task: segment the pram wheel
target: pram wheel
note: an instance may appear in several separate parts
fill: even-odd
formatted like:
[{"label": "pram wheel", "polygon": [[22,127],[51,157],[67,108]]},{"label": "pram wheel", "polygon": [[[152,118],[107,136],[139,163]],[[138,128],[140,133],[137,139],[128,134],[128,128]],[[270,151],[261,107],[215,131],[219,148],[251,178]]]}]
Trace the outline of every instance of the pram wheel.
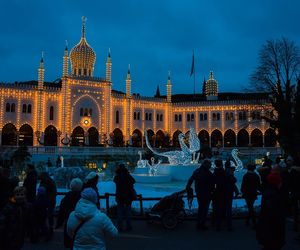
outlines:
[{"label": "pram wheel", "polygon": [[163,226],[167,229],[174,229],[177,225],[178,223],[176,211],[172,210],[168,210],[164,212],[161,219],[162,219],[162,222]]}]

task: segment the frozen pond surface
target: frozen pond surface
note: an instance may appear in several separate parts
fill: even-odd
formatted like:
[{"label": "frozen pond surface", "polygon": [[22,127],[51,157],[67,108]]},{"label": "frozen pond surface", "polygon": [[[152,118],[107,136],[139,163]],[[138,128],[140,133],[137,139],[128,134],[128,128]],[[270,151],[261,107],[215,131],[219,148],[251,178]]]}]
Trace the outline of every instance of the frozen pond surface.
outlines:
[{"label": "frozen pond surface", "polygon": [[[163,197],[179,191],[184,190],[186,185],[186,180],[185,182],[181,181],[166,183],[136,183],[135,188],[138,194],[142,194],[143,197]],[[104,195],[106,193],[115,193],[115,185],[113,181],[99,181],[98,188],[100,195]],[[240,188],[243,176],[246,172],[246,169],[235,173],[235,177],[237,178],[237,185],[240,191]],[[244,199],[237,199],[233,201],[233,208],[244,208],[246,205]],[[158,201],[143,201],[144,208],[150,208]],[[133,202],[133,208],[139,209],[139,202]],[[115,204],[115,198],[111,196],[110,201],[111,206]],[[197,207],[197,203],[196,199],[193,200],[192,209]],[[260,197],[255,201],[255,206],[260,205]],[[101,208],[105,208],[105,200],[101,200]],[[59,204],[62,197],[61,196],[57,198],[57,203]],[[58,189],[58,191],[67,191],[67,189]],[[185,199],[186,209],[187,207],[187,202]]]}]

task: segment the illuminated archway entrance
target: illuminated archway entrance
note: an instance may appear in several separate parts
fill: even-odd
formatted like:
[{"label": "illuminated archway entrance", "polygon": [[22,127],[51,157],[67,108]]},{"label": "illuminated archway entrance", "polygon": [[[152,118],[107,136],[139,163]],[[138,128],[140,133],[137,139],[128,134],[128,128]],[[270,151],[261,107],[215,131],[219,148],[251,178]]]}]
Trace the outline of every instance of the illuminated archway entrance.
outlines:
[{"label": "illuminated archway entrance", "polygon": [[262,147],[263,145],[263,136],[262,132],[258,129],[254,129],[251,133],[251,143],[253,147]]},{"label": "illuminated archway entrance", "polygon": [[155,137],[155,147],[159,147],[158,148],[167,146],[165,140],[165,135],[163,131],[162,130],[158,130]]},{"label": "illuminated archway entrance", "polygon": [[180,147],[179,143],[179,139],[178,138],[179,134],[183,133],[179,130],[176,130],[173,134],[172,139],[173,143],[173,147]]},{"label": "illuminated archway entrance", "polygon": [[220,131],[216,129],[217,130],[214,130],[211,134],[211,147],[215,147],[220,146],[218,147],[222,146],[222,135],[221,131]]},{"label": "illuminated archway entrance", "polygon": [[21,126],[19,130],[19,145],[22,146],[33,146],[33,130],[31,126],[27,124],[25,124]]},{"label": "illuminated archway entrance", "polygon": [[7,123],[2,129],[2,145],[15,146],[17,145],[17,130],[15,126],[11,123]]},{"label": "illuminated archway entrance", "polygon": [[203,145],[209,146],[209,133],[205,130],[201,130],[198,135],[198,137],[202,146]]},{"label": "illuminated archway entrance", "polygon": [[112,141],[113,139],[113,146],[116,147],[120,147],[124,146],[123,134],[121,130],[117,128],[113,131]]},{"label": "illuminated archway entrance", "polygon": [[133,132],[132,137],[132,146],[135,147],[142,147],[142,134],[140,130],[139,129],[135,129]]},{"label": "illuminated archway entrance", "polygon": [[71,146],[83,146],[85,141],[84,134],[84,129],[82,127],[78,126],[73,130],[73,131],[71,135]]},{"label": "illuminated archway entrance", "polygon": [[238,132],[237,139],[237,146],[240,147],[248,147],[249,145],[249,133],[246,131],[248,130],[242,129]]},{"label": "illuminated archway entrance", "polygon": [[44,145],[47,146],[57,146],[57,130],[53,125],[49,125],[45,130],[44,135]]},{"label": "illuminated archway entrance", "polygon": [[224,133],[224,147],[235,147],[236,145],[236,136],[233,130],[230,129],[228,130]]},{"label": "illuminated archway entrance", "polygon": [[155,139],[156,137],[154,131],[150,129],[147,130],[148,139],[150,143],[151,146],[153,147],[155,143]]}]

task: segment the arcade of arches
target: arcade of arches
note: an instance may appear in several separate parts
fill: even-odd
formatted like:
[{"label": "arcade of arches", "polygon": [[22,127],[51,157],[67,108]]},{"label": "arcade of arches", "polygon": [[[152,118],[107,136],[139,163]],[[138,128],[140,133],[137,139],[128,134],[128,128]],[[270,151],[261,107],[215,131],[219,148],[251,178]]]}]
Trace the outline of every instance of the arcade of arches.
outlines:
[{"label": "arcade of arches", "polygon": [[[201,130],[198,134],[201,144],[214,147],[247,147],[251,146],[256,147],[275,147],[277,143],[277,136],[275,130],[270,128],[263,133],[262,131],[256,128],[249,133],[246,129],[241,129],[237,134],[231,129],[226,130],[223,135],[220,130],[216,129],[210,134],[205,130]],[[9,123],[3,126],[1,136],[1,145],[10,146],[24,145],[29,146],[33,146],[34,136],[33,128],[27,124],[22,125],[18,131],[13,123]],[[78,126],[72,130],[70,146],[99,146],[100,143],[98,130],[94,127],[89,128],[85,133],[84,128]],[[147,129],[150,144],[154,147],[160,148],[169,147],[167,146],[179,147],[178,135],[183,132],[177,130],[170,136],[166,131],[159,130],[155,133],[152,129]],[[44,131],[44,141],[39,142],[45,146],[57,146],[59,137],[57,128],[51,125],[49,125]],[[110,134],[112,141],[112,146],[119,147],[125,146],[123,131],[117,128]],[[141,147],[146,144],[142,131],[136,129],[132,132],[131,141],[131,145],[134,147]],[[189,131],[185,134],[188,135]]]}]

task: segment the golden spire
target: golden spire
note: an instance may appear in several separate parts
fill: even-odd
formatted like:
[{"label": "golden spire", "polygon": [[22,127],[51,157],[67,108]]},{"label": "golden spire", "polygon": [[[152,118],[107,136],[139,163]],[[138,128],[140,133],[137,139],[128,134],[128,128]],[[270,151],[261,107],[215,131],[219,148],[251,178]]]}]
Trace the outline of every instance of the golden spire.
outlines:
[{"label": "golden spire", "polygon": [[85,35],[86,25],[87,18],[84,16],[82,16],[82,38],[85,39]]}]

